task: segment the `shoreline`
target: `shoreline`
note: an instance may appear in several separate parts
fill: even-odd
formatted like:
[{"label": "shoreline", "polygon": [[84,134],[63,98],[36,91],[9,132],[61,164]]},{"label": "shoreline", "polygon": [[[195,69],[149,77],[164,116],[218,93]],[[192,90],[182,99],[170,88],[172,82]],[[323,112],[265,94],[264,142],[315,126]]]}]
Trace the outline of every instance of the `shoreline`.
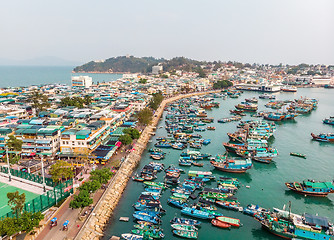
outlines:
[{"label": "shoreline", "polygon": [[194,96],[203,95],[216,92],[220,92],[222,89],[214,90],[203,92],[198,92],[181,95],[166,99],[163,100],[158,109],[157,109],[150,125],[146,126],[135,146],[135,151],[131,152],[122,164],[120,168],[117,172],[112,181],[96,205],[94,209],[88,217],[80,230],[74,239],[92,240],[99,239],[104,236],[104,232],[105,228],[108,224],[109,220],[113,213],[113,210],[116,208],[129,181],[133,172],[141,160],[141,156],[147,146],[148,142],[155,131],[160,119],[166,105],[177,100]]},{"label": "shoreline", "polygon": [[137,73],[123,72],[115,72],[103,71],[105,72],[97,71],[72,71],[72,73],[77,74],[85,73],[90,74],[135,74]]}]

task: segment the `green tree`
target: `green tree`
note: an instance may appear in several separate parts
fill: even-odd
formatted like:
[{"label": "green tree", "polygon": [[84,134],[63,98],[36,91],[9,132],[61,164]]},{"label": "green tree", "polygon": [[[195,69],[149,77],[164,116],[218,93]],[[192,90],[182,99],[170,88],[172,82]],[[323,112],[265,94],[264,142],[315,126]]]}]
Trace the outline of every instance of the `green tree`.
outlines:
[{"label": "green tree", "polygon": [[59,182],[63,179],[65,179],[72,178],[74,175],[73,168],[72,164],[62,160],[58,160],[57,162],[50,167],[50,173],[54,182]]},{"label": "green tree", "polygon": [[12,164],[17,163],[19,159],[17,152],[21,152],[22,148],[22,144],[23,144],[22,140],[18,139],[13,135],[9,135],[9,136],[6,142],[6,145],[9,151],[14,152],[16,153],[9,153],[9,159]]},{"label": "green tree", "polygon": [[88,95],[86,95],[85,97],[84,95],[83,101],[85,105],[88,105],[92,103],[92,97]]},{"label": "green tree", "polygon": [[44,217],[44,215],[40,212],[33,213],[31,212],[23,212],[23,213],[20,218],[20,219],[22,223],[20,224],[21,226],[21,231],[24,231],[28,233],[33,230],[34,227],[38,227],[40,222]]},{"label": "green tree", "polygon": [[32,106],[36,111],[36,116],[38,116],[39,112],[40,112],[51,106],[51,105],[48,101],[48,97],[49,96],[45,95],[38,90],[35,90],[29,95],[28,100],[30,102],[32,102]]},{"label": "green tree", "polygon": [[8,203],[8,204],[13,211],[13,213],[16,213],[21,214],[22,211],[25,203],[26,198],[25,193],[20,194],[18,191],[14,191],[16,192],[11,192],[7,193]]},{"label": "green tree", "polygon": [[76,209],[78,208],[82,208],[88,206],[93,203],[93,199],[91,199],[88,191],[80,191],[78,195],[74,195],[74,199],[70,202],[69,206]]},{"label": "green tree", "polygon": [[125,135],[121,135],[118,140],[124,145],[128,145],[132,143],[133,140],[129,134],[123,134]]},{"label": "green tree", "polygon": [[80,191],[94,192],[99,189],[101,188],[101,183],[96,180],[92,180],[94,181],[88,181],[83,183],[79,188]]},{"label": "green tree", "polygon": [[134,128],[127,128],[123,130],[123,133],[128,134],[130,135],[132,139],[138,139],[140,136],[140,134],[138,130]]},{"label": "green tree", "polygon": [[234,85],[233,84],[233,83],[227,80],[220,80],[213,84],[213,88],[216,89],[221,89],[226,88]]},{"label": "green tree", "polygon": [[147,79],[143,78],[142,77],[139,81],[139,83],[144,84],[148,83],[147,82]]},{"label": "green tree", "polygon": [[20,227],[17,223],[17,219],[13,218],[6,218],[0,221],[0,235],[2,236],[4,235],[11,236],[16,233],[20,231]]},{"label": "green tree", "polygon": [[104,169],[96,170],[92,171],[91,173],[90,180],[94,181],[95,180],[99,182],[101,184],[106,184],[110,179],[113,175],[109,168],[102,168]]},{"label": "green tree", "polygon": [[140,124],[147,125],[151,122],[153,115],[153,114],[152,110],[148,108],[145,108],[143,109],[139,112],[138,112],[136,116]]},{"label": "green tree", "polygon": [[164,98],[161,92],[157,92],[159,93],[154,93],[152,96],[152,98],[150,102],[149,101],[149,105],[152,109],[157,110]]}]

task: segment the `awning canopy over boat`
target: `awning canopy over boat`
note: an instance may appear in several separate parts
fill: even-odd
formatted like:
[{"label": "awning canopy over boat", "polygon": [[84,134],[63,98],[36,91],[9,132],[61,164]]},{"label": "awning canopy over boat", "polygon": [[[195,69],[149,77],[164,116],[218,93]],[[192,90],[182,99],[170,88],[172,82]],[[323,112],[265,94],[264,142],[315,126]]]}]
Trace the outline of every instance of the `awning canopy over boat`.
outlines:
[{"label": "awning canopy over boat", "polygon": [[305,222],[311,225],[317,225],[319,226],[328,228],[329,227],[328,220],[326,217],[322,217],[318,216],[305,213],[304,218],[305,216]]}]

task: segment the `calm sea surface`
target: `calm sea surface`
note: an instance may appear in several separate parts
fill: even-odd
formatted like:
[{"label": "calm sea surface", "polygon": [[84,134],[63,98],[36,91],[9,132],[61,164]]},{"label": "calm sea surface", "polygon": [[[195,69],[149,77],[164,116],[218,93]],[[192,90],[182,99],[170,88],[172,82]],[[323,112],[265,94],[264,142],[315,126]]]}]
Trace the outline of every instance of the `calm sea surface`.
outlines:
[{"label": "calm sea surface", "polygon": [[71,71],[73,70],[74,66],[16,66],[0,66],[0,88],[5,87],[24,87],[32,85],[53,84],[71,84],[71,76],[76,76],[80,75],[91,76],[94,83],[101,82],[106,82],[110,81],[115,80],[123,76],[120,74],[89,74],[85,73],[79,74],[73,74]]},{"label": "calm sea surface", "polygon": [[[276,93],[278,100],[294,99],[303,96],[319,99],[318,108],[309,114],[297,117],[295,121],[286,122],[277,124],[277,130],[274,135],[275,137],[271,144],[279,150],[279,156],[275,158],[273,163],[268,165],[254,162],[254,167],[245,174],[229,174],[214,170],[207,159],[201,161],[206,165],[202,168],[192,166],[186,169],[212,171],[217,176],[229,176],[238,177],[244,186],[239,189],[236,195],[242,206],[246,206],[251,203],[267,208],[281,208],[290,201],[292,202],[292,212],[301,214],[305,212],[329,217],[334,222],[334,193],[325,198],[305,197],[287,190],[283,182],[288,181],[302,181],[303,179],[334,180],[334,143],[321,143],[311,140],[310,132],[334,132],[334,127],[322,123],[322,119],[334,115],[334,89],[299,89],[297,93]],[[199,231],[199,240],[245,239],[281,239],[261,229],[261,225],[250,216],[217,207],[224,215],[240,219],[243,224],[242,228],[227,230],[213,227],[209,221],[204,221]],[[229,110],[244,99],[260,95],[254,92],[246,92],[237,99],[215,99],[221,103],[220,108],[208,112],[208,117],[214,117],[215,121],[212,125],[216,127],[216,131],[207,131],[199,133],[205,138],[210,138],[212,143],[202,148],[201,153],[222,154],[225,150],[221,143],[228,141],[226,133],[235,131],[237,123],[233,122],[223,124],[217,123],[217,119],[230,116]],[[132,206],[144,189],[143,184],[130,180],[121,200],[105,232],[105,240],[109,239],[113,235],[119,236],[123,233],[129,233],[135,224],[132,217],[134,210]],[[161,198],[162,205],[168,212],[162,217],[165,239],[182,239],[172,235],[169,221],[176,215],[181,216],[180,209],[171,207],[167,204],[167,200],[170,195],[170,190],[166,189]],[[166,149],[167,154],[165,160],[161,160],[167,168],[171,163],[176,165],[181,151]],[[148,146],[148,149],[153,147],[157,136],[168,136],[164,128],[158,128],[156,135]],[[150,162],[149,153],[145,150],[138,171],[146,164]],[[290,156],[289,152],[299,152],[307,155],[306,159]],[[269,101],[260,99],[259,104],[260,111],[266,109],[263,105]],[[121,222],[117,219],[122,216],[130,217],[130,222]],[[160,172],[156,181],[162,181],[165,172]],[[164,120],[159,122],[159,126],[164,126]],[[216,183],[212,182],[210,187],[216,187]],[[242,119],[251,119],[248,115]],[[183,174],[181,182],[187,175]],[[251,187],[246,189],[245,184]]]}]

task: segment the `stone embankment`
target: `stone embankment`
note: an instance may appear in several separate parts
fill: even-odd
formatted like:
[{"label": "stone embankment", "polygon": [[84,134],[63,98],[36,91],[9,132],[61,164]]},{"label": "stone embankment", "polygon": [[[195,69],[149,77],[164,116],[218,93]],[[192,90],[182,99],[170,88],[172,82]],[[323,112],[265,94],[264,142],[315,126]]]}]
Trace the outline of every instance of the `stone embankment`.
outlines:
[{"label": "stone embankment", "polygon": [[108,223],[108,221],[117,205],[126,187],[127,183],[141,159],[141,155],[145,149],[147,144],[155,130],[157,125],[166,105],[167,104],[180,99],[191,97],[197,95],[202,95],[219,91],[211,91],[207,92],[199,92],[175,96],[164,100],[156,111],[150,125],[145,128],[137,142],[134,151],[130,153],[123,163],[106,190],[95,207],[93,211],[87,219],[75,239],[80,240],[96,240],[102,238],[104,229]]}]

